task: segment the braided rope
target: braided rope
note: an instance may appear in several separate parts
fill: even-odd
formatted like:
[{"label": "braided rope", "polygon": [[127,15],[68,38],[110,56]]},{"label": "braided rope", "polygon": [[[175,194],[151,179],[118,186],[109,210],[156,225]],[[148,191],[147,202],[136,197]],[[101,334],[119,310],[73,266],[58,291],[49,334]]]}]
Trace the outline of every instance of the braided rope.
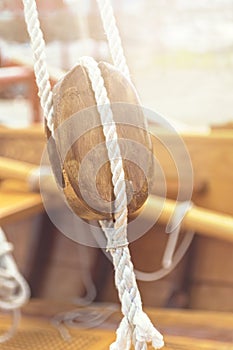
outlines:
[{"label": "braided rope", "polygon": [[116,23],[116,22],[110,0],[97,0],[97,2],[101,16],[102,21],[103,25],[107,38],[112,59],[115,67],[119,69],[128,80],[130,80],[130,74],[129,70],[124,53],[120,36]]},{"label": "braided rope", "polygon": [[[127,246],[121,248],[119,240],[117,249],[109,249],[113,259],[113,264],[115,268],[115,284],[118,290],[120,299],[122,304],[122,312],[124,316],[117,331],[117,337],[116,342],[112,345],[111,350],[130,349],[132,339],[136,350],[143,350],[147,348],[146,343],[152,341],[153,348],[161,348],[164,344],[162,335],[156,330],[147,316],[142,310],[142,306],[140,294],[137,285],[129,250]],[[124,53],[119,32],[117,26],[110,0],[97,0],[103,25],[107,38],[112,59],[115,67],[119,69],[126,78],[130,81],[131,80],[129,70]],[[100,224],[109,242],[109,231],[107,231],[112,222],[108,223],[102,221]],[[118,194],[115,190],[115,186],[113,181],[114,189],[114,193],[117,199]],[[112,168],[112,174],[114,177],[114,172]],[[126,219],[125,225],[127,225],[127,221]],[[96,98],[97,104],[98,106],[98,101]],[[119,238],[117,235],[117,241]],[[121,186],[123,186],[121,181]]]},{"label": "braided rope", "polygon": [[[98,109],[103,127],[106,145],[111,168],[115,199],[114,204],[114,220],[104,220],[99,222],[107,238],[107,247],[112,256],[115,269],[115,282],[122,305],[122,312],[124,316],[117,331],[117,337],[116,342],[111,345],[111,350],[115,350],[130,349],[131,339],[136,350],[147,350],[147,342],[152,342],[153,348],[160,348],[164,345],[162,335],[155,329],[148,317],[142,310],[142,304],[134,273],[129,250],[127,244],[127,203],[125,179],[121,154],[118,142],[116,127],[102,76],[97,64],[92,58],[83,58],[79,61],[87,70],[94,91]],[[52,113],[53,109],[52,102],[52,94],[47,70],[45,60],[45,46],[42,33],[40,28],[35,0],[23,0],[28,31],[31,39],[34,59],[34,66],[41,104],[42,108],[47,119],[49,129],[53,132]],[[109,1],[98,0],[104,27],[107,33],[111,53],[115,66],[130,80],[129,72],[124,55],[118,30],[117,29],[112,9]]]},{"label": "braided rope", "polygon": [[43,34],[40,27],[40,23],[38,17],[38,13],[36,3],[36,1],[28,0],[22,0],[24,5],[24,14],[28,32],[31,40],[31,45],[33,54],[34,64],[34,70],[36,78],[36,82],[38,87],[41,106],[44,114],[44,116],[47,121],[47,125],[53,136],[54,133],[54,127],[52,119],[53,115],[53,106],[51,86],[49,79],[49,74],[47,68],[45,57],[45,43],[43,38]]},{"label": "braided rope", "polygon": [[147,348],[146,343],[151,341],[155,348],[161,348],[163,345],[163,337],[154,327],[149,319],[142,309],[142,304],[140,294],[137,285],[129,250],[127,244],[127,200],[125,184],[125,178],[122,159],[118,140],[116,127],[107,93],[101,73],[96,61],[89,57],[82,57],[79,61],[87,70],[95,96],[96,102],[104,132],[106,145],[111,168],[115,199],[114,206],[114,220],[104,220],[99,222],[107,238],[107,248],[110,252],[113,259],[113,263],[115,270],[115,282],[122,305],[122,312],[124,316],[118,329],[116,342],[112,344],[111,350],[130,349],[132,339],[136,350],[143,350]]},{"label": "braided rope", "polygon": [[79,61],[80,64],[87,69],[87,72],[92,85],[92,88],[94,92],[98,110],[100,117],[104,135],[105,137],[105,141],[112,174],[112,180],[115,198],[114,204],[115,220],[114,225],[112,221],[101,221],[101,225],[105,230],[108,235],[108,248],[114,248],[120,245],[127,245],[127,201],[124,171],[120,148],[118,142],[116,126],[107,93],[101,73],[97,63],[93,58],[87,57],[82,57]]}]

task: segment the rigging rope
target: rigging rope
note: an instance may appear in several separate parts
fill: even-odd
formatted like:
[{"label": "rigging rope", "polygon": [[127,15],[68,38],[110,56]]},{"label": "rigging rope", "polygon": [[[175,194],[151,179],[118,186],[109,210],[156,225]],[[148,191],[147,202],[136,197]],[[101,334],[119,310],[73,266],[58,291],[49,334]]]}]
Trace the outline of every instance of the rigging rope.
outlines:
[{"label": "rigging rope", "polygon": [[[116,342],[111,345],[110,350],[129,350],[133,341],[136,350],[143,350],[147,349],[147,342],[152,342],[153,348],[160,348],[164,345],[162,335],[155,329],[147,315],[143,312],[141,299],[135,276],[128,246],[127,235],[127,203],[125,179],[123,166],[116,128],[107,93],[101,73],[95,60],[91,58],[83,57],[79,61],[87,70],[95,96],[104,134],[112,175],[112,180],[115,198],[114,205],[114,220],[104,220],[99,222],[107,238],[107,248],[111,253],[115,270],[115,282],[122,305],[122,312],[124,316],[117,331],[117,337]],[[53,115],[52,94],[45,59],[45,46],[42,32],[40,28],[35,0],[23,0],[26,23],[31,40],[34,59],[34,66],[41,104],[48,126],[53,136],[54,132],[52,117]],[[129,70],[127,66],[118,31],[110,2],[106,0],[97,0],[103,22],[104,28],[106,32],[113,61],[116,67],[125,75],[127,79],[130,79]]]},{"label": "rigging rope", "polygon": [[106,34],[111,55],[113,62],[115,67],[118,68],[127,79],[130,80],[130,74],[129,70],[124,53],[119,32],[117,27],[116,22],[111,4],[109,0],[97,0],[98,5],[102,21],[103,26]]},{"label": "rigging rope", "polygon": [[47,125],[53,136],[54,133],[54,127],[52,119],[53,115],[53,103],[52,98],[53,98],[46,61],[45,48],[45,44],[42,31],[41,32],[37,8],[35,0],[23,0],[24,8],[24,14],[28,32],[30,37],[34,63],[34,70],[37,84],[39,92],[40,101],[44,116],[47,121]]}]

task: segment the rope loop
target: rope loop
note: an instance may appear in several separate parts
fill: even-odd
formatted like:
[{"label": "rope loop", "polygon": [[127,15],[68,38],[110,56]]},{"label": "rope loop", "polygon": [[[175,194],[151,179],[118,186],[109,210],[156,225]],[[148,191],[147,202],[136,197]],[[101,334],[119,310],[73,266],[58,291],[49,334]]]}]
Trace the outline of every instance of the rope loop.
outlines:
[{"label": "rope loop", "polygon": [[13,319],[11,328],[4,334],[0,336],[0,343],[4,342],[10,339],[15,333],[17,329],[19,323],[20,317],[20,312],[19,308],[29,299],[30,293],[28,284],[19,272],[15,263],[10,253],[11,253],[13,249],[13,245],[11,243],[7,242],[6,237],[2,229],[0,227],[0,309],[7,311],[13,312]]},{"label": "rope loop", "polygon": [[181,230],[183,220],[187,212],[193,207],[193,203],[190,201],[186,201],[184,202],[180,202],[177,204],[170,223],[166,226],[166,231],[169,236],[162,260],[162,267],[160,270],[151,272],[146,272],[135,270],[135,273],[138,280],[145,281],[149,282],[158,280],[164,277],[170,273],[178,264],[181,260],[187,251],[193,239],[195,232],[191,231],[186,232],[184,237],[182,241],[176,251],[175,251]]}]

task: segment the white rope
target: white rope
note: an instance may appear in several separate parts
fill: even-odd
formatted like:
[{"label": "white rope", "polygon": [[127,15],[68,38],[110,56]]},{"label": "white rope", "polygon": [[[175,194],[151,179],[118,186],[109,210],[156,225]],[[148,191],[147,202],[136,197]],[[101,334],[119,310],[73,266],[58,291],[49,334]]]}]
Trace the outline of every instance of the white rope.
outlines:
[{"label": "white rope", "polygon": [[170,225],[166,228],[168,232],[169,236],[167,244],[163,255],[162,262],[162,268],[156,271],[146,272],[135,270],[135,273],[138,280],[145,281],[149,282],[158,280],[164,277],[172,271],[177,265],[181,260],[187,251],[192,241],[195,234],[193,231],[186,232],[184,238],[175,252],[179,236],[181,230],[182,222],[186,214],[192,207],[192,202],[188,201],[178,203],[174,212],[172,218]]},{"label": "white rope", "polygon": [[34,65],[34,70],[37,84],[39,92],[40,101],[44,116],[47,121],[47,125],[53,136],[54,133],[54,127],[52,119],[53,117],[53,107],[52,94],[46,62],[45,55],[45,44],[38,17],[38,13],[36,4],[36,0],[22,0],[24,5],[24,13],[25,19],[27,26],[28,31],[31,41],[31,45],[33,53]]},{"label": "white rope", "polygon": [[104,132],[106,145],[111,168],[115,199],[114,204],[114,220],[100,221],[100,224],[107,238],[107,248],[110,252],[113,259],[113,263],[115,270],[115,282],[122,305],[122,312],[124,317],[117,331],[117,338],[115,343],[111,345],[111,350],[115,350],[130,349],[132,339],[135,349],[140,350],[146,349],[146,343],[151,341],[154,348],[160,348],[164,345],[162,336],[154,327],[146,314],[142,311],[142,304],[134,273],[127,241],[127,200],[125,184],[125,178],[120,149],[118,142],[117,132],[109,100],[100,69],[94,59],[87,57],[83,57],[79,61],[87,70],[93,89]]},{"label": "white rope", "polygon": [[86,68],[90,79],[95,96],[98,111],[101,119],[101,123],[103,127],[103,132],[105,137],[105,141],[112,174],[112,181],[114,189],[115,200],[114,202],[115,222],[113,225],[113,221],[101,221],[101,225],[108,234],[108,242],[107,249],[114,248],[119,245],[122,246],[127,245],[127,201],[125,179],[120,149],[119,147],[116,127],[107,93],[101,73],[97,63],[93,58],[87,57],[81,57],[79,63]]},{"label": "white rope", "polygon": [[[107,247],[109,248],[115,240],[117,246],[113,245],[113,249],[109,249],[112,257],[115,270],[115,283],[119,293],[119,297],[122,304],[122,312],[124,317],[117,331],[117,338],[115,343],[111,346],[111,350],[130,349],[132,339],[136,350],[142,350],[147,348],[146,342],[152,342],[153,348],[161,348],[164,344],[162,335],[156,330],[147,316],[142,310],[142,306],[140,294],[138,289],[128,246],[123,246],[124,241],[127,240],[127,215],[126,211],[127,209],[125,183],[122,176],[119,185],[124,193],[124,199],[122,215],[123,226],[121,231],[116,224],[119,214],[116,209],[117,217],[115,214],[115,224],[112,222],[100,221],[100,224],[107,238]],[[118,68],[127,79],[131,80],[119,33],[110,0],[97,0],[103,25],[107,38],[113,62],[116,68]],[[114,177],[118,170],[115,164],[110,160],[115,158],[111,158],[112,154],[107,153],[111,164],[112,178],[114,188],[115,202],[120,195],[119,190],[114,182]],[[105,103],[109,104],[108,99],[104,102],[96,96],[96,103],[101,105]],[[108,149],[108,140],[105,133],[107,149]],[[101,122],[105,121],[105,117],[101,117]],[[115,237],[115,229],[119,231]],[[92,82],[92,87],[95,92],[95,87]],[[123,166],[121,163],[121,170],[123,173]],[[105,89],[103,84],[102,90]],[[120,230],[121,236],[118,235]]]},{"label": "white rope", "polygon": [[[47,125],[53,136],[54,134],[53,116],[52,93],[45,57],[45,44],[42,31],[41,31],[37,8],[35,0],[22,0],[24,5],[24,13],[28,31],[31,40],[32,52],[33,50],[34,68],[37,84],[39,92],[40,101],[44,116],[47,121]],[[119,33],[111,5],[109,1],[105,0],[97,0],[104,28],[106,32],[110,50],[114,65],[123,73],[126,78],[130,80],[130,75],[123,50]]]},{"label": "white rope", "polygon": [[163,256],[162,263],[163,267],[167,269],[171,267],[175,250],[179,236],[182,222],[186,214],[192,207],[193,206],[191,201],[185,201],[177,204],[171,220],[170,225],[167,225],[166,229],[169,236],[166,248]]},{"label": "white rope", "polygon": [[29,299],[30,293],[28,285],[25,280],[19,272],[11,254],[13,248],[12,244],[8,243],[5,235],[2,229],[0,227],[0,309],[13,312],[13,319],[11,328],[4,334],[0,336],[0,343],[4,342],[10,339],[15,333],[20,320],[20,313],[19,308]]},{"label": "white rope", "polygon": [[72,339],[71,335],[69,331],[70,328],[77,328],[88,329],[98,327],[106,321],[110,316],[119,311],[118,307],[117,305],[100,303],[96,303],[91,304],[89,308],[83,307],[82,303],[78,309],[66,312],[60,313],[54,316],[51,322],[57,329],[60,333],[61,337],[66,341],[70,341]]},{"label": "white rope", "polygon": [[119,69],[128,80],[130,80],[130,74],[129,69],[127,65],[119,33],[110,0],[97,0],[102,21],[103,25],[107,38],[112,59],[115,67]]},{"label": "white rope", "polygon": [[[117,131],[109,101],[102,76],[97,64],[92,58],[80,58],[80,62],[87,70],[94,91],[98,109],[103,127],[106,145],[111,168],[115,199],[114,204],[114,220],[105,221],[101,221],[100,224],[107,238],[107,247],[112,256],[115,269],[115,282],[118,289],[120,299],[122,303],[122,310],[124,317],[117,331],[117,338],[115,343],[111,345],[111,350],[125,350],[130,349],[131,339],[136,350],[145,350],[147,347],[147,342],[152,342],[153,348],[160,348],[164,345],[162,335],[156,330],[147,316],[142,310],[142,304],[134,273],[127,242],[127,203],[125,179],[120,149],[118,143]],[[31,38],[35,64],[34,66],[41,103],[49,128],[53,134],[52,111],[52,95],[45,60],[45,47],[43,38],[39,23],[35,0],[23,0],[28,31]],[[110,49],[115,66],[130,80],[129,72],[124,55],[118,31],[116,25],[111,6],[109,2],[100,0],[98,2],[101,12],[103,22],[109,42]]]}]

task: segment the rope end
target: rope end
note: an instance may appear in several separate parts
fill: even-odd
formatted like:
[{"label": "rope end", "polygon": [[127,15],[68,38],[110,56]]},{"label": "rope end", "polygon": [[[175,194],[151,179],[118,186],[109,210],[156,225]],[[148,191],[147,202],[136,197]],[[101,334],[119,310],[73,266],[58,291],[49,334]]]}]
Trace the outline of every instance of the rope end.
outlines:
[{"label": "rope end", "polygon": [[161,349],[164,345],[164,340],[162,335],[153,325],[151,321],[145,312],[142,311],[135,315],[134,322],[135,326],[134,335],[134,343],[140,343],[145,344],[151,342],[154,349]]}]

